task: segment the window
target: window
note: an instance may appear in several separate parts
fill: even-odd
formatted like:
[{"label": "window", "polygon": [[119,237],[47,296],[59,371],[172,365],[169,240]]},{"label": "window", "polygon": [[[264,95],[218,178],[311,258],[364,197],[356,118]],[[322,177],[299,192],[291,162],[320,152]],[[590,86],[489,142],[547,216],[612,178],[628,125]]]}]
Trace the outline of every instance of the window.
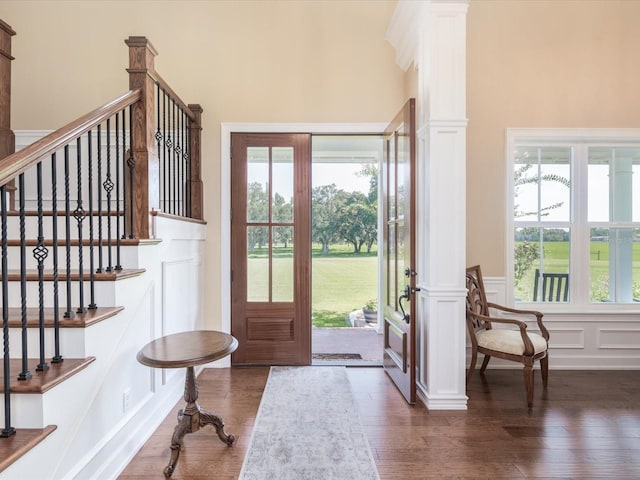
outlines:
[{"label": "window", "polygon": [[507,134],[508,186],[507,243],[509,255],[507,260],[513,302],[549,302],[584,305],[640,302],[640,130],[530,130],[510,129]]}]

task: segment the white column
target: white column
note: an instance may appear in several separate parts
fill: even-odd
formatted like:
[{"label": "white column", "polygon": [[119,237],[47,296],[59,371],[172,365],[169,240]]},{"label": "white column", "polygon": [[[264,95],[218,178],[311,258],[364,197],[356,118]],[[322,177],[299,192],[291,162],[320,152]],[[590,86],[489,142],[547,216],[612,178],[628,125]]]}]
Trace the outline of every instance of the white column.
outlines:
[{"label": "white column", "polygon": [[417,376],[418,395],[429,409],[467,409],[465,376],[466,344],[465,306],[466,300],[465,276],[466,232],[466,16],[468,2],[464,0],[439,0],[412,2],[400,0],[386,37],[396,47],[398,63],[406,70],[412,61],[418,70],[419,92],[417,101],[418,149],[417,214],[418,240],[418,284],[419,288],[417,329],[419,362]]}]

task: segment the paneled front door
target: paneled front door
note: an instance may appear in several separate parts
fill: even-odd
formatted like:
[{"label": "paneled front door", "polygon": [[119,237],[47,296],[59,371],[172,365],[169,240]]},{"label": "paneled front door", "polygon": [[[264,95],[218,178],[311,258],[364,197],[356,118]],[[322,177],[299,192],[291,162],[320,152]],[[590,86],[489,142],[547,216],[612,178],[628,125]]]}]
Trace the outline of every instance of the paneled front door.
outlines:
[{"label": "paneled front door", "polygon": [[311,363],[310,253],[310,134],[257,134],[233,133],[231,139],[232,150],[231,167],[232,210],[231,229],[231,293],[232,311],[231,328],[233,336],[237,338],[239,346],[232,356],[232,365],[307,365]]}]

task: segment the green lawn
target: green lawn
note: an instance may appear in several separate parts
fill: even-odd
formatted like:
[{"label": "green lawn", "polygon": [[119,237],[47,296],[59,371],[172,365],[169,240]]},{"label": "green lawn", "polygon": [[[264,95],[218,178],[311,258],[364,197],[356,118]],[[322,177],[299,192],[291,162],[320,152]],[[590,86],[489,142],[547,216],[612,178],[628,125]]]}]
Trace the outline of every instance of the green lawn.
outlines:
[{"label": "green lawn", "polygon": [[[353,254],[353,247],[345,245],[331,246],[328,256],[323,256],[319,244],[312,247],[312,307],[313,325],[328,327],[348,327],[348,315],[351,311],[362,308],[366,301],[377,297],[377,253],[375,249],[370,253]],[[273,265],[274,300],[291,301],[293,293],[292,265],[291,248],[280,247],[274,250]],[[249,255],[248,264],[249,289],[248,300],[258,301],[267,299],[268,273],[268,265],[265,249],[256,249]]]},{"label": "green lawn", "polygon": [[[608,298],[609,256],[609,242],[590,242],[590,277],[592,296],[593,301],[600,301]],[[544,245],[544,257],[542,263],[544,271],[550,273],[569,273],[569,242],[556,242],[546,241]],[[529,270],[516,288],[515,297],[525,302],[532,300],[533,296],[535,270],[537,266],[537,261]],[[640,289],[640,242],[634,242],[632,251],[633,271],[633,282],[638,285],[633,290]]]}]

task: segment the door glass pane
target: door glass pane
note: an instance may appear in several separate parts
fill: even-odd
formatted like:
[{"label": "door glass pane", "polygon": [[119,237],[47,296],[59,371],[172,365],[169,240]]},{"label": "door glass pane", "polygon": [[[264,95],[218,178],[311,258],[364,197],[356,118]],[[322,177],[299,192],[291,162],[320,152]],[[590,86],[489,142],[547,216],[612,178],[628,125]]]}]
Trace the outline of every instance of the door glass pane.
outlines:
[{"label": "door glass pane", "polygon": [[288,223],[293,222],[293,189],[294,177],[293,166],[294,152],[293,147],[273,147],[272,154],[272,222],[277,223]]},{"label": "door glass pane", "polygon": [[515,154],[514,171],[514,218],[519,221],[570,221],[570,191],[572,147],[518,147]]},{"label": "door glass pane", "polygon": [[397,289],[396,280],[396,227],[395,223],[390,223],[388,227],[389,228],[388,249],[387,262],[388,260],[387,271],[388,279],[387,277],[388,293],[388,305],[397,310],[397,299],[396,293]]},{"label": "door glass pane", "polygon": [[268,222],[269,177],[269,147],[247,147],[247,222]]},{"label": "door glass pane", "polygon": [[405,253],[406,255],[404,236],[405,231],[404,222],[399,222],[396,224],[397,232],[397,257],[396,274],[397,282],[396,291],[398,295],[402,294],[404,290],[404,286],[409,284],[409,279],[405,278],[404,273],[405,266]]},{"label": "door glass pane", "polygon": [[273,288],[272,297],[272,301],[277,302],[292,302],[294,291],[294,276],[293,245],[292,241],[293,233],[293,227],[278,227],[276,226],[272,228],[273,237],[272,240],[272,284]]},{"label": "door glass pane", "polygon": [[408,154],[406,142],[410,141],[406,136],[398,135],[397,138],[397,151],[396,176],[397,192],[396,205],[398,218],[403,217],[405,204],[405,171],[409,158],[406,158]]},{"label": "door glass pane", "polygon": [[396,150],[395,135],[387,141],[389,170],[388,175],[388,199],[389,219],[391,220],[396,217],[396,170],[395,166],[396,160]]},{"label": "door glass pane", "polygon": [[268,233],[268,227],[260,226],[247,226],[247,301],[254,302],[269,302],[269,261],[268,257],[269,247],[268,242],[269,238]]}]

